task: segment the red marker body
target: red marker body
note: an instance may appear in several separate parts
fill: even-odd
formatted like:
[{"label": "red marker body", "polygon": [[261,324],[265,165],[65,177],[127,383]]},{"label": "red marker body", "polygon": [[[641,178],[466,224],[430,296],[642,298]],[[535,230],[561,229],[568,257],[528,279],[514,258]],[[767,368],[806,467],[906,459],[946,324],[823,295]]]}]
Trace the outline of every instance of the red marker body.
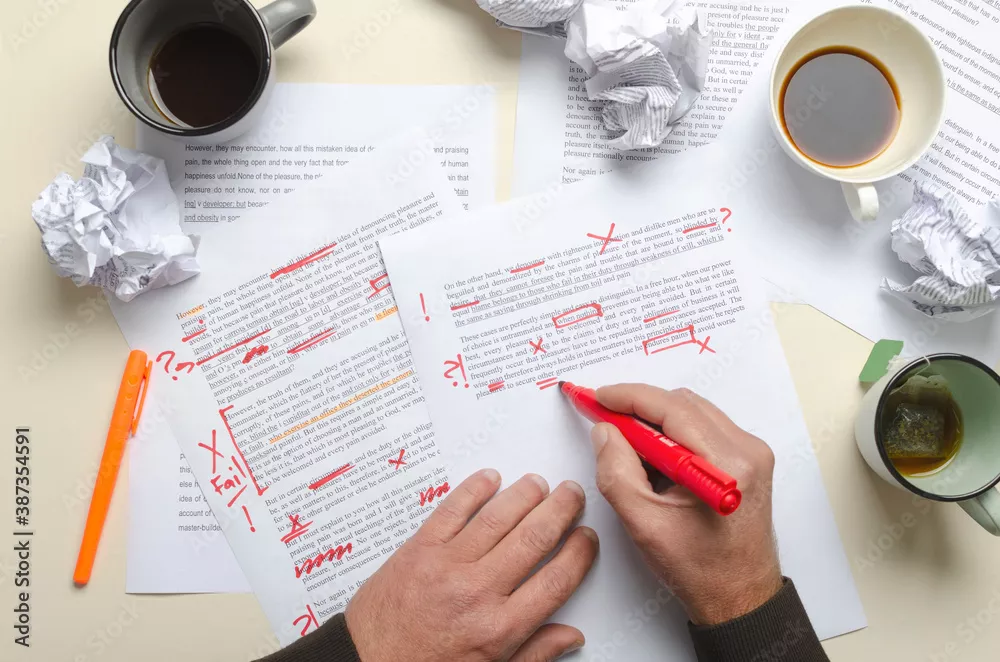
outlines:
[{"label": "red marker body", "polygon": [[594,390],[564,382],[559,386],[579,412],[594,423],[605,422],[616,426],[640,457],[676,483],[688,489],[718,513],[725,516],[734,513],[741,503],[742,496],[735,479],[635,417],[612,411],[599,403]]}]

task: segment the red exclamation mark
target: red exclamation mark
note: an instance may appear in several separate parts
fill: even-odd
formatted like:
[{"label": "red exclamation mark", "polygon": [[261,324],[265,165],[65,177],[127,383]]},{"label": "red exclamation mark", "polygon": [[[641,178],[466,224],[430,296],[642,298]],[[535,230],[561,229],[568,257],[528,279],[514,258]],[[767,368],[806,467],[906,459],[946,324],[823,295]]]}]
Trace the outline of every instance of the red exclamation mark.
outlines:
[{"label": "red exclamation mark", "polygon": [[423,293],[420,293],[420,298],[422,311],[425,316],[425,321],[430,321],[430,317],[427,312],[425,301]]},{"label": "red exclamation mark", "polygon": [[256,530],[252,523],[249,513],[245,504],[242,509],[247,520],[250,525],[250,531],[255,532]]}]

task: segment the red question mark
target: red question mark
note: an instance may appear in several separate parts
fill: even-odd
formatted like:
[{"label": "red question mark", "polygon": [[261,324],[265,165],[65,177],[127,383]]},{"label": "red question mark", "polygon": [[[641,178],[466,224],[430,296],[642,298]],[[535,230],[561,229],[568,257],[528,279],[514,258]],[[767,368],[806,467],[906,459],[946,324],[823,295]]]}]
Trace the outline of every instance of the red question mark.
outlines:
[{"label": "red question mark", "polygon": [[[722,220],[721,223],[724,225],[729,218],[731,217],[733,212],[728,208],[724,207],[719,209],[722,212],[726,212],[726,214]],[[731,232],[731,227],[726,231]]]}]

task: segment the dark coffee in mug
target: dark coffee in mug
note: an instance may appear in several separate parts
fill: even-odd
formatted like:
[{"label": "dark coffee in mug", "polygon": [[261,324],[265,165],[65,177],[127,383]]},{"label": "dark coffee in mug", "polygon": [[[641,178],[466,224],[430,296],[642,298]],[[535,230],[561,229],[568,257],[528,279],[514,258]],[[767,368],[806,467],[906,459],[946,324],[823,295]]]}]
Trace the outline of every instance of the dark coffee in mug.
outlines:
[{"label": "dark coffee in mug", "polygon": [[259,81],[261,66],[251,47],[239,36],[219,24],[199,24],[183,28],[167,38],[156,50],[150,62],[148,80],[151,96],[161,114],[172,123],[195,128],[211,126],[232,117],[250,101]]},{"label": "dark coffee in mug", "polygon": [[891,143],[898,129],[902,112],[899,92],[891,73],[877,58],[861,49],[844,46],[833,46],[811,52],[797,62],[785,79],[781,91],[781,103],[784,131],[799,152],[816,163],[831,167],[851,167],[861,165],[879,156]]}]

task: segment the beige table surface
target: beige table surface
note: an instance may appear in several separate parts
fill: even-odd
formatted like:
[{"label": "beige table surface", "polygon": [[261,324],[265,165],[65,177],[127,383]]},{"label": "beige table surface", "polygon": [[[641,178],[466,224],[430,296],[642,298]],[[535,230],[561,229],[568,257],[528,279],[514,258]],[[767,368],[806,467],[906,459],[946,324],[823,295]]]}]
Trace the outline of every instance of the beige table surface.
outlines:
[{"label": "beige table surface", "polygon": [[[60,169],[79,176],[78,158],[97,136],[110,132],[131,145],[134,122],[117,99],[108,75],[107,39],[125,0],[5,0],[0,25],[0,206],[0,320],[0,390],[0,615],[0,660],[66,661],[129,660],[247,660],[270,651],[274,645],[262,612],[252,595],[134,596],[125,595],[126,481],[142,477],[121,475],[99,553],[93,581],[84,591],[72,588],[71,577],[91,489],[127,347],[100,293],[55,277],[38,246],[40,238],[28,212],[33,199]],[[861,394],[856,378],[871,343],[808,307],[784,305],[777,310],[778,326],[843,540],[870,624],[866,630],[825,642],[833,660],[996,660],[1000,655],[1000,545],[952,505],[923,505],[877,480],[856,453],[851,428]],[[520,36],[500,30],[469,0],[319,0],[321,14],[311,27],[279,52],[281,81],[402,84],[495,84],[498,88],[498,198],[508,197]],[[14,645],[15,576],[14,529],[14,439],[16,426],[31,427],[31,649]]]}]

